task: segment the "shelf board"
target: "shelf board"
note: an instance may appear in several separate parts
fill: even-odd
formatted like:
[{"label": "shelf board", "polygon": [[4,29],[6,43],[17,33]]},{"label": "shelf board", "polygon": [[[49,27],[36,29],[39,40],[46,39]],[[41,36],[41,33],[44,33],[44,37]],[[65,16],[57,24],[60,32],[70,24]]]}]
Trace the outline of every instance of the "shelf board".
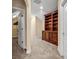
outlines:
[{"label": "shelf board", "polygon": [[57,16],[56,18],[52,19],[54,20],[58,20]]},{"label": "shelf board", "polygon": [[53,18],[57,18],[59,16],[57,15],[55,16],[53,16]]},{"label": "shelf board", "polygon": [[44,24],[52,24],[52,22],[47,22]]},{"label": "shelf board", "polygon": [[45,20],[45,22],[51,22],[51,20]]},{"label": "shelf board", "polygon": [[56,11],[52,13],[50,13],[45,15],[45,30],[54,31],[52,30],[56,31],[58,26],[58,12]]},{"label": "shelf board", "polygon": [[49,13],[43,16],[47,17],[52,15],[53,14]]},{"label": "shelf board", "polygon": [[47,24],[44,26],[52,26],[52,24]]},{"label": "shelf board", "polygon": [[58,20],[53,20],[53,22],[58,22]]},{"label": "shelf board", "polygon": [[58,26],[53,26],[53,28],[58,28]]},{"label": "shelf board", "polygon": [[46,20],[53,19],[51,17],[47,17],[47,18],[44,19]]},{"label": "shelf board", "polygon": [[52,24],[55,26],[56,26],[59,24],[57,23]]},{"label": "shelf board", "polygon": [[56,12],[52,15],[55,15],[59,13]]},{"label": "shelf board", "polygon": [[52,21],[48,22],[45,22],[45,24],[52,23]]},{"label": "shelf board", "polygon": [[54,24],[58,24],[58,22],[56,21],[54,22],[52,23]]},{"label": "shelf board", "polygon": [[59,26],[53,26],[53,28],[57,28]]}]

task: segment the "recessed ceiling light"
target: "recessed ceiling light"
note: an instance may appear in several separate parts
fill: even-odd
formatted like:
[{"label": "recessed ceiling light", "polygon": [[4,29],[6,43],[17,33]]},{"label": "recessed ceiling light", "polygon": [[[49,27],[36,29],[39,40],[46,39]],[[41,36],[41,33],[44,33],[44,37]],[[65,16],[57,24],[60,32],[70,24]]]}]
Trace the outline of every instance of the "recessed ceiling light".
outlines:
[{"label": "recessed ceiling light", "polygon": [[43,8],[43,6],[40,6],[41,11]]}]

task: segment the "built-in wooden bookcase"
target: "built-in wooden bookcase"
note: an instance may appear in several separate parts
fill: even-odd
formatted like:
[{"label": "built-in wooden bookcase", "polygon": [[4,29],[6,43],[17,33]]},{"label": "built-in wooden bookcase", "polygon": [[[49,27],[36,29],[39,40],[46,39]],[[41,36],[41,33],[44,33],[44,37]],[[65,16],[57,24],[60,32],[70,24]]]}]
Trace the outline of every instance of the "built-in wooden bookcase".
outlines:
[{"label": "built-in wooden bookcase", "polygon": [[53,31],[58,31],[58,11],[55,11],[53,14]]},{"label": "built-in wooden bookcase", "polygon": [[45,30],[48,31],[52,31],[53,30],[52,26],[53,22],[53,18],[51,13],[50,13],[46,15],[45,16]]},{"label": "built-in wooden bookcase", "polygon": [[49,13],[45,15],[45,31],[42,32],[42,39],[56,45],[58,45],[58,11],[56,9],[56,11]]}]

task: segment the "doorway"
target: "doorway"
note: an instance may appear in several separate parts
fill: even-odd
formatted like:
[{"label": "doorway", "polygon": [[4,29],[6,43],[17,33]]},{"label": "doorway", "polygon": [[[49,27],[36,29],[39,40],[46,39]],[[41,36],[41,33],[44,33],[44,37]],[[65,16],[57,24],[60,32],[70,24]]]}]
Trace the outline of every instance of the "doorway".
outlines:
[{"label": "doorway", "polygon": [[31,54],[33,54],[34,59],[36,56],[40,57],[36,59],[53,59],[51,58],[58,59],[62,59],[61,55],[60,57],[57,50],[58,44],[58,0],[52,0],[48,1],[50,0],[44,0],[46,1],[42,0],[37,1],[39,0],[32,0],[32,12],[31,27],[31,36],[32,34],[31,38],[32,36],[31,45],[31,52],[32,50]]},{"label": "doorway", "polygon": [[13,7],[12,10],[13,8],[13,14],[12,12],[13,17],[12,22],[12,38],[14,39],[18,39],[16,40],[18,45],[19,45],[20,48],[25,49],[25,19],[24,10],[22,10],[18,8]]},{"label": "doorway", "polygon": [[18,38],[18,20],[16,16],[14,16],[12,20],[12,38]]}]

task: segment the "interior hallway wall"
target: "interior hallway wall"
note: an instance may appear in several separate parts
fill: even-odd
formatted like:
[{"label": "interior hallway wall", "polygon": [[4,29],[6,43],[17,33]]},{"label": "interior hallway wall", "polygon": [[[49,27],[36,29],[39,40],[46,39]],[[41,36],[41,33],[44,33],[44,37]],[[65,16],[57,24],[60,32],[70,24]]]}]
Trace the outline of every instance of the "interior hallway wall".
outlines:
[{"label": "interior hallway wall", "polygon": [[33,39],[37,38],[41,38],[42,40],[42,32],[44,29],[44,20],[39,19],[37,16],[33,16],[32,14],[31,25],[31,38]]},{"label": "interior hallway wall", "polygon": [[61,7],[62,1],[63,0],[59,0],[58,5],[58,14],[59,18],[58,16],[59,21],[58,22],[58,50],[60,55],[63,56],[63,28],[62,23],[63,25],[63,15],[62,17],[63,13],[63,8]]},{"label": "interior hallway wall", "polygon": [[41,38],[42,40],[42,32],[44,29],[44,20],[37,17],[36,18],[36,36],[37,38]]},{"label": "interior hallway wall", "polygon": [[25,13],[25,33],[26,31],[25,36],[25,40],[26,50],[27,48],[27,11],[26,4],[24,0],[12,0],[12,8],[17,8],[24,9]]},{"label": "interior hallway wall", "polygon": [[67,59],[67,2],[64,6],[64,16],[63,14],[64,18],[64,59]]},{"label": "interior hallway wall", "polygon": [[27,16],[26,20],[27,18],[26,25],[27,25],[26,28],[27,29],[26,33],[27,37],[26,35],[27,41],[26,45],[27,49],[26,53],[29,54],[31,53],[31,0],[27,0],[26,3],[27,3],[26,12],[26,18]]},{"label": "interior hallway wall", "polygon": [[12,0],[12,7],[15,7],[20,8],[25,10],[25,36],[26,40],[25,38],[25,43],[27,51],[26,52],[27,54],[31,53],[31,0],[26,0],[28,1],[24,0]]},{"label": "interior hallway wall", "polygon": [[24,6],[26,6],[24,1],[22,0],[12,0],[12,7],[16,7],[24,9],[27,8]]},{"label": "interior hallway wall", "polygon": [[[65,13],[64,8],[64,6],[62,6],[63,1],[66,1],[64,0],[59,0],[58,5],[58,13],[59,11],[58,16],[59,16],[58,19],[59,19],[58,24],[58,29],[59,27],[58,32],[58,50],[61,56],[66,56],[66,54],[64,55],[65,54],[63,53],[67,51],[64,51],[64,41],[66,43],[65,39],[66,41],[66,32],[64,32],[64,28],[66,30],[67,29],[65,25],[66,25],[66,14],[64,17],[64,11]],[[64,18],[65,18],[65,19],[64,20]],[[64,24],[64,22],[65,22],[65,23]],[[65,44],[65,46],[66,46],[66,45]]]},{"label": "interior hallway wall", "polygon": [[18,29],[18,25],[13,25],[13,21],[14,22],[18,20],[16,16],[15,18],[12,19],[12,37],[18,37],[17,33],[18,35],[17,27]]},{"label": "interior hallway wall", "polygon": [[35,39],[36,37],[36,17],[32,15],[31,20],[31,39]]}]

